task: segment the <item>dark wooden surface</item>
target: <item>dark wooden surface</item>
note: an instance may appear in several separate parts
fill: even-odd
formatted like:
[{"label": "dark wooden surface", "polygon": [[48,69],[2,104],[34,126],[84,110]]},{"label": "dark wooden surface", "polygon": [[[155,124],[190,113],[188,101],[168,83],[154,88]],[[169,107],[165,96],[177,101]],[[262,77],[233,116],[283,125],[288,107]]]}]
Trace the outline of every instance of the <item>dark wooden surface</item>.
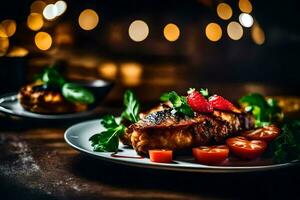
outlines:
[{"label": "dark wooden surface", "polygon": [[[186,173],[131,167],[101,161],[81,154],[71,148],[64,142],[63,136],[65,129],[78,121],[37,121],[8,118],[0,115],[0,199],[116,199],[212,199],[290,199],[295,195],[299,196],[300,168],[294,167],[274,171],[251,173],[225,174]],[[120,113],[120,109],[114,105],[101,111],[99,115],[109,112],[116,114]],[[240,92],[235,92],[236,97]]]}]

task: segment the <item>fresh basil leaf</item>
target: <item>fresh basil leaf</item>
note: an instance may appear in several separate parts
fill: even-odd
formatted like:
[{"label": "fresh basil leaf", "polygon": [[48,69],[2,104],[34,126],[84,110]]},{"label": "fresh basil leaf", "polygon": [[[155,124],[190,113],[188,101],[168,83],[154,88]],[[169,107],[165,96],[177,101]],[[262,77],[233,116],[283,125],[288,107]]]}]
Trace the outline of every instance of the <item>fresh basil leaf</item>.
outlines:
[{"label": "fresh basil leaf", "polygon": [[137,99],[132,91],[128,90],[127,90],[124,95],[124,103],[125,109],[121,115],[121,117],[128,120],[133,123],[137,122],[139,119],[139,115],[140,105]]},{"label": "fresh basil leaf", "polygon": [[82,87],[72,83],[67,83],[63,85],[62,89],[62,93],[65,98],[69,101],[73,102],[77,102],[87,104],[91,104],[95,102],[94,96],[90,91]]},{"label": "fresh basil leaf", "polygon": [[53,68],[48,68],[48,70],[47,68],[42,76],[42,80],[45,84],[50,85],[56,85],[62,87],[65,82],[64,78],[62,76],[58,71]]}]

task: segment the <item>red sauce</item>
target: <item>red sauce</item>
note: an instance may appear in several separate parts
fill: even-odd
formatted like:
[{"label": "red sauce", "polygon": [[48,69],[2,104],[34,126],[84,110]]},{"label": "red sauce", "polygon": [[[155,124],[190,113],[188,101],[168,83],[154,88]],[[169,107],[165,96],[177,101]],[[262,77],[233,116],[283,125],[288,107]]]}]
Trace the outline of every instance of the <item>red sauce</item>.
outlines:
[{"label": "red sauce", "polygon": [[112,153],[111,156],[111,157],[120,158],[127,158],[138,159],[142,159],[145,157],[137,156],[129,156],[117,155],[116,153]]}]

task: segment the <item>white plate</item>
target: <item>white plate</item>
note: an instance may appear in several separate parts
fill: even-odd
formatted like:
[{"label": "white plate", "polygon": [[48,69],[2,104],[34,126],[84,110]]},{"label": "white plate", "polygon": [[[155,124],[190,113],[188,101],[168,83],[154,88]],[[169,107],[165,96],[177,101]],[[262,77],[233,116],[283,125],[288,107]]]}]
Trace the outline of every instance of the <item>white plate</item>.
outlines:
[{"label": "white plate", "polygon": [[11,94],[7,94],[0,96],[0,112],[10,115],[24,118],[39,119],[51,120],[52,119],[56,120],[61,119],[75,119],[82,118],[90,116],[94,114],[94,110],[90,110],[83,112],[74,113],[66,114],[40,114],[27,111],[23,109],[18,100],[17,95],[16,93],[9,93]]},{"label": "white plate", "polygon": [[193,156],[185,157],[180,157],[176,158],[173,163],[156,163],[152,162],[147,158],[139,158],[139,157],[134,150],[125,146],[120,143],[118,155],[130,157],[135,157],[133,158],[113,157],[112,153],[106,152],[94,152],[89,141],[89,139],[91,136],[104,130],[103,126],[100,123],[100,119],[80,123],[72,126],[66,130],[64,137],[66,141],[69,145],[77,150],[86,154],[103,160],[121,164],[139,167],[143,167],[160,169],[169,170],[181,171],[194,172],[210,172],[215,173],[220,172],[224,173],[229,172],[241,172],[258,171],[276,169],[296,165],[300,162],[294,162],[279,164],[271,164],[270,159],[266,160],[263,159],[254,161],[239,161],[234,163],[232,167],[232,163],[226,164],[222,166],[212,166],[204,165],[194,162]]}]

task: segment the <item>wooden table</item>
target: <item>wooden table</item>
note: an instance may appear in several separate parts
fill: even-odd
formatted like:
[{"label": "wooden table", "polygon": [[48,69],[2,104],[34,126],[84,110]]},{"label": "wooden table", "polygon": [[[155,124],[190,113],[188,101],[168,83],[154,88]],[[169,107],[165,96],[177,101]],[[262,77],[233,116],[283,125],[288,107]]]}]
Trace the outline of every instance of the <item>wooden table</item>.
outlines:
[{"label": "wooden table", "polygon": [[[102,161],[82,155],[68,146],[63,139],[64,130],[77,121],[54,121],[50,122],[10,119],[0,116],[0,199],[81,199],[177,199],[258,199],[262,198],[269,199],[285,198],[299,195],[300,169],[295,167],[273,171],[252,173],[224,174],[175,172],[124,166]],[[111,107],[101,113],[109,112],[120,113],[120,109]]]}]

